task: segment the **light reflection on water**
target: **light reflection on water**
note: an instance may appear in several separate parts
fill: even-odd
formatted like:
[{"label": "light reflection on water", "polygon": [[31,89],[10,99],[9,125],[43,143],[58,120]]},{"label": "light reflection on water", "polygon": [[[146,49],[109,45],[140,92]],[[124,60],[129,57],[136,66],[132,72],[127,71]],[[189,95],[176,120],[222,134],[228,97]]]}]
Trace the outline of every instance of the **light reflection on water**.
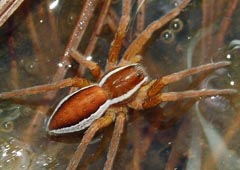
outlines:
[{"label": "light reflection on water", "polygon": [[24,142],[12,137],[6,136],[2,137],[4,136],[2,134],[0,141],[0,169],[13,170],[17,170],[21,169],[24,170],[31,169],[38,170],[42,170],[47,169],[45,170],[53,169],[57,168],[59,165],[59,163],[57,163],[56,159],[46,154],[36,154],[30,146]]},{"label": "light reflection on water", "polygon": [[12,104],[12,105],[8,102],[4,102],[0,104],[0,132],[3,132],[8,133],[12,132],[14,128],[14,124],[13,121],[19,117],[21,113],[21,107],[18,105]]},{"label": "light reflection on water", "polygon": [[240,157],[237,156],[235,152],[236,151],[230,151],[225,143],[225,141],[224,139],[211,123],[207,122],[201,114],[200,110],[199,109],[198,103],[196,103],[196,114],[200,122],[202,129],[203,130],[210,148],[212,154],[217,165],[218,169],[222,169],[235,170],[240,169]]},{"label": "light reflection on water", "polygon": [[1,168],[4,169],[14,170],[21,169],[26,170],[30,167],[32,160],[32,149],[26,144],[11,137],[9,138],[1,138],[0,143],[0,170]]}]

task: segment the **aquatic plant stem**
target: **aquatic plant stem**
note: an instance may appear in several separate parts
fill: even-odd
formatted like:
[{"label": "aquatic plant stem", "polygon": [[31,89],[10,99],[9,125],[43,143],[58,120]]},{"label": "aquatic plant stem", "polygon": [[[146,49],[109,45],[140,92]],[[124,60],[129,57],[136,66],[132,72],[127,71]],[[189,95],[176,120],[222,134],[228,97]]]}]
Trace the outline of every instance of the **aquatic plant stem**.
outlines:
[{"label": "aquatic plant stem", "polygon": [[23,2],[25,0],[1,0],[0,3],[0,28],[8,19],[18,8]]}]

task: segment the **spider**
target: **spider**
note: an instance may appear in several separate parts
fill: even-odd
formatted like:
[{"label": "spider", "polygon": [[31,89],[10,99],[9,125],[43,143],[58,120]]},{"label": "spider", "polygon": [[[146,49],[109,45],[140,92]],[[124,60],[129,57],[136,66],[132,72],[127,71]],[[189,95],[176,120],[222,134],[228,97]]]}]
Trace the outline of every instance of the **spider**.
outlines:
[{"label": "spider", "polygon": [[[75,132],[87,129],[78,148],[68,166],[68,169],[76,169],[81,158],[87,146],[91,141],[97,131],[109,125],[115,121],[115,126],[105,165],[105,169],[111,169],[116,155],[121,135],[123,131],[127,113],[129,108],[137,110],[141,110],[151,108],[156,106],[163,102],[180,100],[186,98],[206,96],[232,94],[237,92],[233,89],[226,89],[218,90],[214,89],[206,90],[194,90],[179,92],[160,92],[164,87],[170,84],[189,76],[205,71],[216,69],[230,65],[231,63],[227,61],[206,64],[196,67],[151,80],[148,76],[141,62],[141,56],[136,55],[152,34],[156,30],[179,14],[182,9],[191,1],[185,0],[176,8],[162,18],[161,22],[155,22],[146,28],[138,37],[127,49],[122,58],[117,63],[122,42],[125,37],[125,33],[129,20],[129,16],[123,12],[120,22],[120,26],[110,50],[109,59],[106,65],[105,72],[103,75],[100,67],[96,62],[86,60],[75,48],[68,48],[67,54],[89,69],[90,69],[94,77],[98,80],[97,83],[90,83],[87,79],[74,77],[66,79],[50,84],[32,87],[9,92],[4,92],[0,94],[0,98],[4,99],[16,96],[34,94],[65,87],[71,86],[80,87],[80,89],[65,97],[58,105],[49,119],[47,124],[46,131],[51,135],[56,135]],[[138,51],[134,50],[138,47]]]}]

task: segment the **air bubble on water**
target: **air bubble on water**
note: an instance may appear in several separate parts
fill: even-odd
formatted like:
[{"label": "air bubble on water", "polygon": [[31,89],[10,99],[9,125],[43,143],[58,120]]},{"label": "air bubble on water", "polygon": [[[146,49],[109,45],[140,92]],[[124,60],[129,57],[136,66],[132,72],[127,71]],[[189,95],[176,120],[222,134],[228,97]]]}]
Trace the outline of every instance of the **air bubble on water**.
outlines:
[{"label": "air bubble on water", "polygon": [[60,67],[63,67],[63,63],[58,63],[59,68]]},{"label": "air bubble on water", "polygon": [[180,4],[178,2],[174,2],[174,6],[176,7]]},{"label": "air bubble on water", "polygon": [[163,42],[168,44],[173,42],[175,38],[175,35],[173,31],[169,29],[166,29],[168,30],[164,30],[161,34],[160,37]]},{"label": "air bubble on water", "polygon": [[[84,22],[82,21],[80,22],[79,23],[79,29],[82,30],[84,25]],[[74,35],[77,36],[77,34]]]},{"label": "air bubble on water", "polygon": [[92,2],[91,0],[88,4],[88,6],[92,6]]},{"label": "air bubble on water", "polygon": [[66,51],[64,54],[64,56],[68,56],[69,55],[69,51]]},{"label": "air bubble on water", "polygon": [[227,59],[231,59],[232,58],[231,54],[227,54],[226,57]]},{"label": "air bubble on water", "polygon": [[233,86],[235,85],[235,82],[234,81],[230,81],[230,85]]},{"label": "air bubble on water", "polygon": [[51,10],[52,10],[58,6],[59,4],[59,0],[55,0],[51,2],[50,1],[49,8]]},{"label": "air bubble on water", "polygon": [[14,128],[14,123],[12,121],[8,121],[6,122],[2,122],[1,124],[0,131],[7,133],[12,132]]},{"label": "air bubble on water", "polygon": [[11,132],[14,128],[14,120],[18,118],[20,116],[20,112],[21,110],[19,106],[14,104],[9,104],[8,102],[4,102],[0,104],[0,131],[3,132],[7,133]]},{"label": "air bubble on water", "polygon": [[88,56],[87,55],[86,60],[90,61],[94,58],[92,56]]}]

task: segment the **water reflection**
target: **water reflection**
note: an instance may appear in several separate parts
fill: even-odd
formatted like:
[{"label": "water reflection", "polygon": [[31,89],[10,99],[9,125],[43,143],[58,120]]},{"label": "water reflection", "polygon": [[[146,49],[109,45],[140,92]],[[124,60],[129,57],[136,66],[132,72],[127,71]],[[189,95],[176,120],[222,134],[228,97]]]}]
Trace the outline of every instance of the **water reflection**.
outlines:
[{"label": "water reflection", "polygon": [[[217,96],[213,96],[204,98],[205,99],[200,100],[200,106],[202,111],[205,112],[210,112],[219,113],[219,112],[223,114],[230,110],[231,109],[231,105],[229,99],[226,98],[226,96],[222,96],[218,95]],[[227,74],[229,74],[227,70],[223,68],[223,69],[216,70],[214,74],[212,74],[206,78],[202,81],[199,88],[202,89],[217,89],[228,86],[226,85],[231,83],[228,82],[230,81],[231,82],[228,77]]]},{"label": "water reflection", "polygon": [[40,154],[36,156],[34,160],[32,161],[31,168],[29,169],[40,170],[45,170],[56,169],[60,168],[60,164],[56,158],[55,158],[44,153],[45,154]]},{"label": "water reflection", "polygon": [[0,103],[0,133],[2,132],[9,133],[13,131],[14,127],[14,120],[18,118],[20,116],[21,110],[19,105],[11,104],[8,102],[4,102]]},{"label": "water reflection", "polygon": [[32,147],[24,142],[17,139],[16,138],[4,135],[1,135],[0,144],[0,169],[13,170],[18,170],[20,169],[25,170],[29,169],[40,170],[45,170],[54,169],[58,168],[59,164],[57,160],[54,158],[45,153],[41,154],[37,154],[37,153],[33,151]]},{"label": "water reflection", "polygon": [[59,0],[55,0],[51,2],[50,1],[49,9],[52,10],[58,6],[59,4]]},{"label": "water reflection", "polygon": [[1,136],[0,143],[0,170],[1,168],[4,169],[14,170],[21,169],[26,170],[30,167],[32,160],[32,156],[33,156],[31,147],[23,142],[20,141],[12,137],[8,138],[3,138],[3,136]]},{"label": "water reflection", "polygon": [[198,103],[196,105],[196,113],[200,121],[201,126],[203,130],[210,148],[212,155],[214,158],[214,162],[216,162],[216,166],[220,169],[236,170],[240,169],[240,158],[237,156],[235,151],[233,151],[229,150],[227,145],[225,142],[224,138],[223,138],[215,127],[205,119],[204,118],[201,114]]}]

